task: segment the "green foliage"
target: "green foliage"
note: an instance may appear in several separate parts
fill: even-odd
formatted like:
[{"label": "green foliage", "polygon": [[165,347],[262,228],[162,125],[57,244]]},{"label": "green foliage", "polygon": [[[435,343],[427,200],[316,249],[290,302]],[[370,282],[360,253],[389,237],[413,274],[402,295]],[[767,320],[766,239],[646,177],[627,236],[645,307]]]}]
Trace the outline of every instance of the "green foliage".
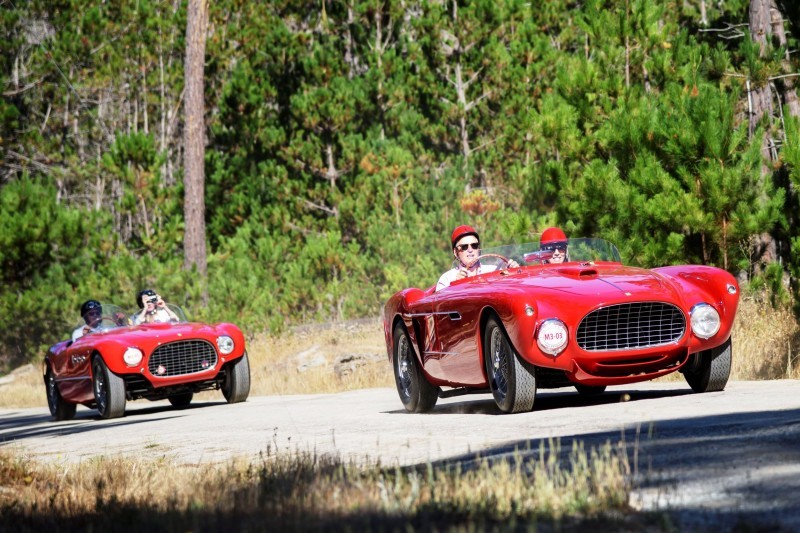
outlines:
[{"label": "green foliage", "polygon": [[[534,239],[546,226],[561,225],[573,236],[600,236],[616,242],[627,263],[648,266],[691,262],[753,272],[752,236],[772,232],[792,279],[800,278],[798,125],[786,110],[786,138],[772,176],[762,173],[761,133],[747,131],[745,77],[757,88],[779,73],[797,70],[798,58],[772,46],[763,57],[749,39],[725,39],[704,30],[747,22],[748,0],[706,3],[706,29],[695,1],[674,6],[645,0],[416,2],[397,0],[243,2],[231,0],[210,3],[206,64],[206,219],[209,250],[207,279],[183,270],[182,119],[185,2],[142,0],[131,2],[33,0],[0,8],[0,253],[0,366],[39,357],[43,347],[63,337],[77,317],[77,305],[91,297],[133,307],[136,291],[152,286],[198,319],[235,321],[249,332],[283,328],[294,322],[376,315],[388,296],[406,286],[430,287],[451,262],[448,236],[454,225],[469,223],[479,228],[486,246]],[[787,30],[797,35],[795,9],[780,4],[790,16]],[[770,266],[760,280],[778,280],[777,266]]]}]

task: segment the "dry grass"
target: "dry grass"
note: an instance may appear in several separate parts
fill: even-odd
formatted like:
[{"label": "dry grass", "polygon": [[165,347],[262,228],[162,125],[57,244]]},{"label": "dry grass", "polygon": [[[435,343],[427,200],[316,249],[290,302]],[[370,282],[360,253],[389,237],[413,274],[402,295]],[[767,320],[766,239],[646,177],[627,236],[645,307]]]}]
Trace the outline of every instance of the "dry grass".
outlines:
[{"label": "dry grass", "polygon": [[800,379],[800,326],[789,308],[773,309],[769,303],[758,300],[748,296],[741,301],[732,333],[733,337],[733,356],[734,360],[731,379],[741,380]]},{"label": "dry grass", "polygon": [[319,529],[356,530],[390,530],[425,529],[444,530],[485,529],[512,521],[527,529],[540,523],[557,525],[566,516],[572,522],[606,516],[626,510],[630,469],[624,447],[608,445],[588,451],[578,446],[563,454],[557,441],[534,452],[494,462],[481,460],[467,468],[457,464],[434,467],[384,469],[376,465],[363,468],[331,458],[303,454],[284,456],[265,455],[259,462],[185,468],[160,460],[96,459],[80,465],[45,465],[0,451],[0,518],[8,530],[131,530],[186,531]]},{"label": "dry grass", "polygon": [[[249,340],[248,347],[251,369],[251,395],[332,393],[356,389],[395,386],[387,357],[382,324],[377,318],[355,322],[297,327],[280,336],[260,334]],[[741,300],[733,332],[734,363],[731,380],[800,379],[800,326],[789,309],[772,309],[770,305],[749,296]],[[0,408],[45,407],[46,399],[40,369],[33,364],[19,369],[0,383]],[[198,398],[219,399],[220,392],[205,392]],[[683,380],[682,374],[676,373],[661,379],[668,380]]]}]

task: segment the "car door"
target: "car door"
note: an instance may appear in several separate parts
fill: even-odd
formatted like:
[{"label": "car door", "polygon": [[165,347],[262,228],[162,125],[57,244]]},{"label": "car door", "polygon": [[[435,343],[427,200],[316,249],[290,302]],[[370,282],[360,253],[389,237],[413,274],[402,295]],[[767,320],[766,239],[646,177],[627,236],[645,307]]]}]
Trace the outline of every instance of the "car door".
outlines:
[{"label": "car door", "polygon": [[82,337],[72,343],[61,352],[56,360],[59,370],[56,374],[60,390],[64,398],[74,402],[87,401],[93,398],[91,371],[91,357],[94,347],[91,334]]},{"label": "car door", "polygon": [[453,285],[437,293],[433,309],[434,322],[437,334],[439,362],[442,378],[456,386],[483,386],[486,382],[480,355],[480,314],[482,307],[476,295],[476,284],[482,284],[480,280]]}]

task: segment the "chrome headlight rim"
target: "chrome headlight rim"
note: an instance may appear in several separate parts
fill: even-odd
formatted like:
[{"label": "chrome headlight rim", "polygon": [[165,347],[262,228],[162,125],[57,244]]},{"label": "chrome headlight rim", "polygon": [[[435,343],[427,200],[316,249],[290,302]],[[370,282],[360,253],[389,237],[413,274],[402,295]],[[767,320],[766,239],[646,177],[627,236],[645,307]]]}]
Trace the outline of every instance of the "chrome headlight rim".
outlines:
[{"label": "chrome headlight rim", "polygon": [[721,327],[721,319],[718,311],[711,305],[705,302],[701,302],[693,306],[690,311],[690,318],[691,328],[694,335],[700,338],[705,339],[711,338],[718,333]]},{"label": "chrome headlight rim", "polygon": [[234,351],[235,345],[234,341],[231,336],[226,335],[222,335],[216,338],[216,343],[220,353],[224,355],[228,355]]},{"label": "chrome headlight rim", "polygon": [[127,366],[132,367],[138,366],[142,362],[143,358],[143,351],[136,347],[128,347],[123,354],[123,360]]},{"label": "chrome headlight rim", "polygon": [[[561,320],[557,318],[548,318],[541,323],[537,329],[536,338],[537,345],[542,352],[549,355],[556,356],[564,351],[568,343],[569,334],[566,324]],[[555,335],[551,339],[548,335]]]}]

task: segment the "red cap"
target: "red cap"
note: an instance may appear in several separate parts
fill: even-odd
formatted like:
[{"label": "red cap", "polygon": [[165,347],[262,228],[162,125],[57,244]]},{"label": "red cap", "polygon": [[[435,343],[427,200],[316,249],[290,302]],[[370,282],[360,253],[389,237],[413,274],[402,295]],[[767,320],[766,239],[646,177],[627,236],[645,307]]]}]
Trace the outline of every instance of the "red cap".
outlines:
[{"label": "red cap", "polygon": [[542,234],[540,240],[540,244],[543,244],[552,242],[567,241],[567,238],[564,232],[560,228],[552,227],[546,229]]},{"label": "red cap", "polygon": [[477,238],[479,238],[478,232],[472,227],[467,225],[460,225],[453,230],[451,237],[451,245],[454,249],[457,242],[463,237],[469,235],[473,235]]}]

